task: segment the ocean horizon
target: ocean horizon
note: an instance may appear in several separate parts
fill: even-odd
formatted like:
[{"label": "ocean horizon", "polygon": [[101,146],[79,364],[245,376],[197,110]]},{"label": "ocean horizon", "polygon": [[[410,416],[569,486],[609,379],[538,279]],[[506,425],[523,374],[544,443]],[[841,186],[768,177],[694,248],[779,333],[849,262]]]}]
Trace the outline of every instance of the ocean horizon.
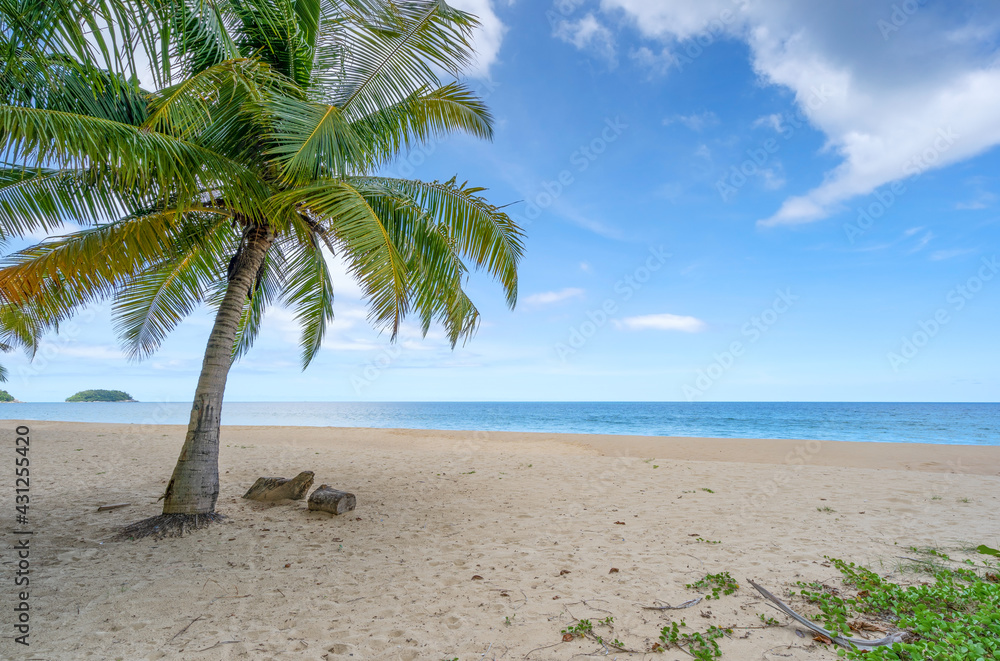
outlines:
[{"label": "ocean horizon", "polygon": [[[786,439],[976,445],[1000,445],[1000,403],[755,402],[239,402],[226,402],[223,406],[222,425],[251,425],[390,428],[695,437]],[[153,425],[188,423],[190,402],[55,403],[11,403],[0,406],[0,419]]]}]

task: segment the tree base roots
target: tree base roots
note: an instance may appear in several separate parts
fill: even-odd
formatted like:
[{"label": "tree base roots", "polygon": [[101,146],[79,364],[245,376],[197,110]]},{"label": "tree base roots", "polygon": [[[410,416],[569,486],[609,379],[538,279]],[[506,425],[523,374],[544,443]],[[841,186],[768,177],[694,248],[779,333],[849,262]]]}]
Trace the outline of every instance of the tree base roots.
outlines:
[{"label": "tree base roots", "polygon": [[123,527],[114,537],[115,541],[134,540],[150,537],[161,539],[165,537],[180,537],[185,534],[210,525],[224,521],[226,517],[216,512],[202,514],[164,514],[148,518]]}]

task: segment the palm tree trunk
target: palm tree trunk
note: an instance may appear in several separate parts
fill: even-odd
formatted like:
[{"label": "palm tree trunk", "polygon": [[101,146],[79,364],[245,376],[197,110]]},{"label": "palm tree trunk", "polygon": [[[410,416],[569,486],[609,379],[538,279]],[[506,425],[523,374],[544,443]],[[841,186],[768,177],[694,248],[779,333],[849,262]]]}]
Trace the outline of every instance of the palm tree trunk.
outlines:
[{"label": "palm tree trunk", "polygon": [[195,393],[187,434],[177,463],[164,495],[163,514],[206,514],[214,512],[219,490],[218,460],[221,411],[225,387],[232,360],[232,355],[242,311],[274,237],[268,226],[252,226],[246,233],[244,242],[230,268],[228,287],[215,319],[214,325],[208,341],[202,369]]}]

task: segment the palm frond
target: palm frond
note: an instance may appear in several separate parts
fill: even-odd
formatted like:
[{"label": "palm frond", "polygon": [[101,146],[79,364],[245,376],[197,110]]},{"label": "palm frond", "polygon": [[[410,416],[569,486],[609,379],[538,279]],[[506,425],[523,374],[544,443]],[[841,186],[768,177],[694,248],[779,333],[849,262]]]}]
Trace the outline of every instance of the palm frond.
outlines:
[{"label": "palm frond", "polygon": [[[122,286],[151,266],[173,257],[178,236],[185,228],[177,209],[155,211],[92,228],[84,229],[67,236],[49,240],[12,254],[0,262],[0,302],[30,306],[39,318],[54,323],[80,306],[114,296]],[[204,209],[205,213],[225,213],[215,209]]]},{"label": "palm frond", "polygon": [[492,117],[485,105],[467,86],[457,82],[433,90],[417,92],[400,102],[384,108],[371,115],[354,120],[351,125],[364,143],[370,145],[375,153],[374,158],[380,163],[387,163],[404,151],[423,143],[460,131],[482,139],[493,139]]},{"label": "palm frond", "polygon": [[473,16],[453,9],[441,0],[417,1],[397,4],[372,2],[364,0],[347,0],[346,5],[352,9],[352,19],[337,26],[344,34],[342,38],[349,45],[339,79],[330,92],[330,102],[341,108],[352,118],[372,115],[380,109],[404,99],[423,87],[438,87],[438,71],[444,71],[456,75],[469,63],[471,56],[471,31],[478,24]]},{"label": "palm frond", "polygon": [[444,182],[424,182],[413,180],[367,177],[350,179],[367,196],[383,195],[408,200],[418,208],[423,210],[425,222],[440,225],[454,245],[457,253],[466,257],[477,267],[484,269],[494,277],[505,290],[508,305],[514,307],[517,297],[517,269],[524,252],[524,232],[508,215],[479,195],[485,189],[456,183],[455,179]]},{"label": "palm frond", "polygon": [[295,224],[295,234],[286,249],[289,255],[285,291],[281,299],[285,305],[294,309],[296,319],[302,330],[300,345],[302,352],[302,365],[304,369],[312,362],[321,347],[328,323],[334,321],[333,308],[334,298],[333,285],[328,265],[322,250],[322,240],[311,225],[302,222]]},{"label": "palm frond", "polygon": [[4,351],[10,351],[17,347],[21,348],[30,359],[35,355],[41,338],[48,326],[45,322],[32,313],[30,307],[7,304],[0,306],[0,343],[7,347]]},{"label": "palm frond", "polygon": [[115,299],[113,310],[115,329],[123,343],[126,354],[132,359],[143,359],[157,350],[169,332],[193,311],[223,274],[226,261],[234,251],[239,235],[232,231],[227,216],[188,213],[182,226],[176,233],[171,252],[167,257],[131,277],[124,283]]},{"label": "palm frond", "polygon": [[420,316],[422,332],[426,335],[434,321],[442,325],[453,347],[463,338],[468,339],[476,332],[479,319],[478,311],[463,289],[469,271],[456,250],[456,245],[443,225],[429,222],[426,211],[415,204],[412,199],[398,195],[388,195],[382,190],[360,189],[369,193],[368,202],[390,229],[390,236],[406,260],[409,274],[411,310]]},{"label": "palm frond", "polygon": [[5,64],[17,66],[25,60],[13,60],[15,55],[36,58],[39,63],[57,52],[79,62],[90,61],[96,63],[97,68],[134,78],[137,74],[134,59],[128,56],[139,42],[151,44],[152,30],[139,3],[116,0],[3,0],[0,4],[0,42]]},{"label": "palm frond", "polygon": [[349,124],[338,107],[284,96],[271,98],[262,104],[265,111],[272,119],[273,129],[269,137],[273,145],[268,153],[279,168],[280,174],[285,183],[292,184],[340,176],[348,172],[366,171],[372,164],[371,151],[368,145],[362,141]]},{"label": "palm frond", "polygon": [[302,87],[308,86],[314,56],[313,47],[318,9],[301,0],[242,0],[231,3],[235,13],[241,21],[237,43],[243,53],[258,53],[278,71]]},{"label": "palm frond", "polygon": [[114,173],[120,186],[142,193],[157,193],[195,202],[201,200],[203,191],[221,191],[230,206],[254,218],[268,195],[267,188],[256,173],[241,163],[201,145],[119,122],[77,114],[33,108],[0,106],[0,140],[7,147],[6,154],[9,161],[33,164],[52,164],[60,168],[82,169],[98,163]]},{"label": "palm frond", "polygon": [[146,95],[134,81],[127,81],[120,76],[84,63],[74,61],[62,54],[55,54],[44,58],[21,55],[18,64],[9,62],[0,69],[0,98],[4,104],[46,109],[101,118],[132,125],[140,125],[146,114]]},{"label": "palm frond", "polygon": [[408,307],[408,275],[405,260],[394,243],[385,224],[358,189],[343,180],[322,180],[280,193],[274,197],[275,211],[287,213],[289,208],[301,208],[320,220],[347,263],[349,272],[358,280],[364,296],[370,303],[370,318],[376,326],[389,330],[395,339]]},{"label": "palm frond", "polygon": [[39,169],[9,168],[0,168],[0,243],[12,237],[38,232],[50,234],[68,221],[87,226],[110,221],[132,212],[151,200],[127,196],[117,189],[114,178],[98,168],[82,169]]},{"label": "palm frond", "polygon": [[232,11],[231,2],[211,0],[160,0],[157,13],[161,39],[167,46],[161,49],[162,57],[158,68],[164,79],[169,80],[176,72],[183,78],[194,76],[211,67],[227,60],[239,58],[242,54],[231,36],[238,24],[238,20]]},{"label": "palm frond", "polygon": [[284,86],[282,78],[274,74],[268,65],[255,59],[239,58],[224,61],[204,69],[177,84],[160,90],[150,97],[149,115],[143,123],[143,128],[187,140],[211,129],[219,114],[219,106],[239,106],[259,102],[268,89]]}]

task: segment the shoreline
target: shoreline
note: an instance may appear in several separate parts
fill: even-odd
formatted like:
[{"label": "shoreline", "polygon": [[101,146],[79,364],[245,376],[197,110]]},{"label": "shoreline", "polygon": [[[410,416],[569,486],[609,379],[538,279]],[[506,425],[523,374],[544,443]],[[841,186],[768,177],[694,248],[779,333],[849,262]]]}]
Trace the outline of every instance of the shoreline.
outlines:
[{"label": "shoreline", "polygon": [[[442,444],[487,444],[498,441],[516,445],[524,443],[541,444],[552,442],[577,447],[604,457],[651,458],[668,460],[724,462],[796,466],[805,465],[833,467],[985,475],[1000,475],[1000,446],[799,439],[655,436],[541,432],[413,429],[400,428],[270,425],[222,425],[223,444],[232,435],[254,438],[256,443],[275,445],[267,439],[277,431],[294,433],[306,442],[360,442],[390,449],[398,445],[379,436],[402,437],[426,443],[426,449],[446,449]],[[25,420],[11,422],[28,422],[35,425],[91,429],[106,427],[123,430],[167,431],[184,435],[184,425]],[[407,443],[407,449],[421,449],[422,444]]]}]

